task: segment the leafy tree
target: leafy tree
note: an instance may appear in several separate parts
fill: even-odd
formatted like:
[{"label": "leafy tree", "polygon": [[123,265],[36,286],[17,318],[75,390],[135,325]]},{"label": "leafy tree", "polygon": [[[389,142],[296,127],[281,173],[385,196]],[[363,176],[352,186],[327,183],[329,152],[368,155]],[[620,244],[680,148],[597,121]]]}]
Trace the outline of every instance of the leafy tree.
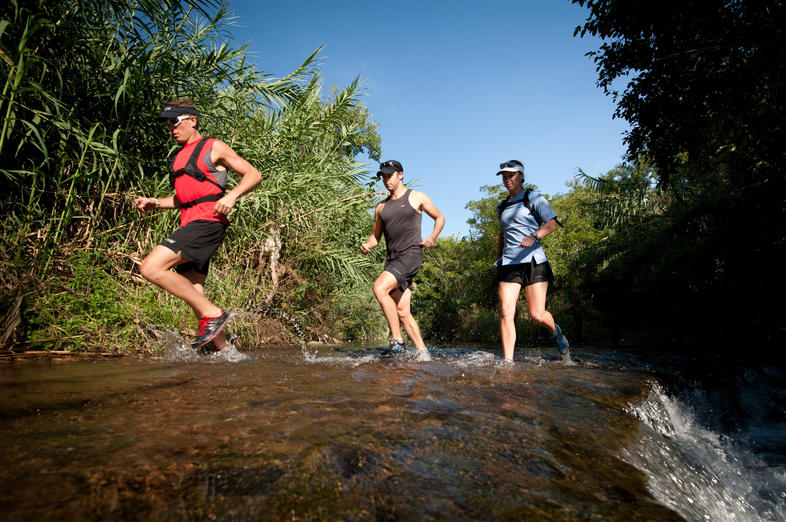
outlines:
[{"label": "leafy tree", "polygon": [[[599,84],[618,104],[616,114],[633,124],[627,139],[631,159],[643,154],[653,157],[661,179],[666,182],[679,171],[679,177],[690,177],[709,171],[716,175],[718,160],[732,168],[726,173],[734,183],[751,183],[783,170],[784,122],[786,118],[783,89],[786,40],[786,8],[780,0],[688,1],[668,4],[631,2],[619,0],[573,0],[589,9],[590,15],[584,25],[576,29],[576,34],[591,34],[605,39],[600,49],[590,53],[598,67]],[[680,165],[686,160],[695,168],[685,171]],[[618,91],[619,82],[628,80],[623,92]]]},{"label": "leafy tree", "polygon": [[[591,34],[605,39],[599,50],[590,53],[597,65],[600,86],[617,101],[616,115],[630,122],[631,130],[626,137],[629,161],[643,156],[651,159],[659,184],[669,192],[666,225],[640,243],[631,235],[636,254],[614,263],[621,279],[641,282],[640,313],[669,326],[672,334],[738,343],[741,335],[774,342],[786,331],[786,324],[776,303],[786,288],[780,274],[786,258],[786,212],[784,71],[786,42],[784,2],[775,0],[655,3],[635,3],[618,0],[573,0],[589,10],[588,20],[575,34]],[[617,300],[624,301],[630,285],[622,285]],[[647,277],[635,273],[646,269]]]}]

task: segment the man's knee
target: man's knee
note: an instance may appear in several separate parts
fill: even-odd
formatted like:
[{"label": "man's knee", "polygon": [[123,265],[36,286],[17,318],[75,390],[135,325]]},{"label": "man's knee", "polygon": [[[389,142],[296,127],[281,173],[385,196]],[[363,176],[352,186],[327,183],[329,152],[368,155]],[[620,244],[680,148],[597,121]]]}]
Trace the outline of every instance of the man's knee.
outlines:
[{"label": "man's knee", "polygon": [[409,306],[404,306],[398,305],[397,308],[397,312],[400,320],[404,320],[408,319],[412,317],[411,311]]},{"label": "man's knee", "polygon": [[383,298],[389,295],[395,288],[395,286],[391,286],[389,282],[382,280],[378,279],[373,286],[373,291],[376,297],[379,299]]},{"label": "man's knee", "polygon": [[149,257],[143,260],[140,266],[140,272],[143,277],[147,280],[151,282],[156,282],[160,277],[161,272],[161,268],[154,263],[150,261]]},{"label": "man's knee", "polygon": [[500,316],[501,320],[505,321],[509,321],[515,318],[516,311],[515,307],[502,307],[500,310]]}]

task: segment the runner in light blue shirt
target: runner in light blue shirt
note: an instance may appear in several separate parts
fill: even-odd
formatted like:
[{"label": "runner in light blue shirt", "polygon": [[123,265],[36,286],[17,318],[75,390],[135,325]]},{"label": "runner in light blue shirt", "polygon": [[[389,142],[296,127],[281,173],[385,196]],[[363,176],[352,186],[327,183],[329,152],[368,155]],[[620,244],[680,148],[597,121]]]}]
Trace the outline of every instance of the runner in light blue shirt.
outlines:
[{"label": "runner in light blue shirt", "polygon": [[501,164],[497,174],[502,175],[503,183],[510,196],[498,206],[500,226],[497,267],[501,308],[500,327],[505,363],[512,363],[516,337],[515,321],[516,305],[523,285],[529,313],[532,320],[550,331],[564,359],[569,356],[569,343],[549,312],[545,308],[548,285],[555,279],[542,246],[541,240],[556,229],[558,225],[556,213],[546,199],[537,191],[523,189],[524,167],[520,161],[512,160]]}]

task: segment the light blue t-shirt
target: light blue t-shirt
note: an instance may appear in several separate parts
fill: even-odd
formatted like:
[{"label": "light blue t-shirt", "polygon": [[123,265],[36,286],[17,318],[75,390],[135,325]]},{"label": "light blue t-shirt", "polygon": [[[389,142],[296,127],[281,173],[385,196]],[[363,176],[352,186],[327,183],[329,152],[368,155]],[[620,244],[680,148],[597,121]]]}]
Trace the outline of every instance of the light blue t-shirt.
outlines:
[{"label": "light blue t-shirt", "polygon": [[[527,263],[534,258],[537,264],[548,261],[540,240],[536,241],[530,248],[521,248],[521,241],[527,236],[541,228],[536,219],[522,202],[526,192],[524,189],[520,194],[510,199],[506,207],[500,215],[500,226],[503,236],[503,245],[502,258],[494,262],[496,266]],[[555,218],[557,214],[549,203],[539,192],[533,190],[529,192],[529,203],[540,216],[543,223]]]}]

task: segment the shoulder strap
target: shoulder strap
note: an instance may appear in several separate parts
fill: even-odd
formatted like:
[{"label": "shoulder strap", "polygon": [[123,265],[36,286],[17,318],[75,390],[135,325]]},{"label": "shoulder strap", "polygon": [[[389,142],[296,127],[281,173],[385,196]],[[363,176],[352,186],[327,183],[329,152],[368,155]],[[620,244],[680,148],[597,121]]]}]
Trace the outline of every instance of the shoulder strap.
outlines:
[{"label": "shoulder strap", "polygon": [[176,178],[185,174],[186,174],[201,182],[206,181],[211,183],[224,190],[220,185],[207,177],[198,167],[198,160],[204,147],[208,143],[208,138],[203,137],[197,144],[191,154],[188,161],[184,167],[175,171],[174,168],[174,163],[177,158],[177,154],[170,165],[170,181],[173,187]]},{"label": "shoulder strap", "polygon": [[[501,214],[506,208],[519,202],[526,206],[530,213],[534,218],[539,226],[543,225],[543,220],[539,213],[530,202],[529,197],[531,190],[527,189],[524,194],[524,197],[518,202],[509,202],[509,197],[504,200],[497,205],[498,213],[498,219],[501,218]],[[562,226],[562,224],[559,220],[555,218],[558,225]]]},{"label": "shoulder strap", "polygon": [[525,191],[524,197],[522,201],[524,205],[528,208],[531,214],[535,219],[538,224],[538,226],[542,225],[543,221],[539,213],[535,209],[532,205],[529,199],[530,190],[529,189]]},{"label": "shoulder strap", "polygon": [[538,212],[534,208],[531,204],[529,200],[530,189],[527,189],[524,194],[523,198],[521,200],[512,202],[510,201],[510,197],[508,197],[497,205],[498,214],[498,218],[500,218],[503,211],[508,207],[515,204],[520,203],[527,207],[531,214],[535,219],[537,221],[538,225],[542,225],[542,220]]}]

